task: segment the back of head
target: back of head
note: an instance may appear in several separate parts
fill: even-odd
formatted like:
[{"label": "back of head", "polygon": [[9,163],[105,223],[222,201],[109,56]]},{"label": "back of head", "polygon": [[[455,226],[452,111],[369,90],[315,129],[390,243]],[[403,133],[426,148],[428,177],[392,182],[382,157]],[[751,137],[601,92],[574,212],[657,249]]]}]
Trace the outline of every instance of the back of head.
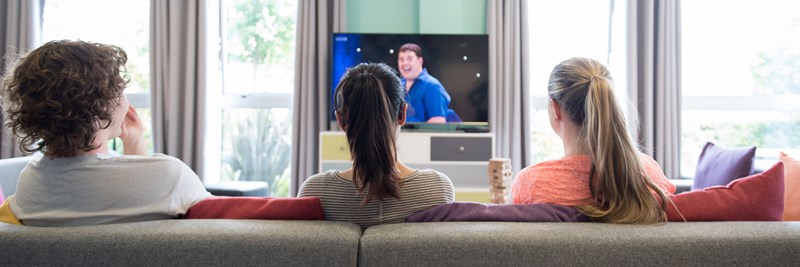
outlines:
[{"label": "back of head", "polygon": [[[596,60],[585,58],[572,58],[562,62],[553,69],[549,80],[548,89],[550,98],[557,102],[570,120],[581,127],[579,138],[580,145],[590,152],[592,163],[590,183],[590,189],[596,201],[596,206],[579,208],[586,214],[602,221],[617,223],[649,223],[665,221],[666,217],[663,206],[667,200],[666,196],[660,189],[647,175],[640,159],[640,153],[628,132],[624,116],[612,90],[612,79],[607,68]],[[660,201],[653,196],[650,190],[657,192],[662,196]]]},{"label": "back of head", "polygon": [[340,125],[346,133],[353,162],[354,182],[362,193],[366,189],[365,204],[374,198],[381,200],[386,197],[392,197],[399,198],[399,175],[395,167],[396,160],[396,139],[399,121],[404,118],[404,92],[398,76],[392,68],[382,63],[363,63],[349,69],[343,76],[336,89],[335,102],[335,108]]},{"label": "back of head", "polygon": [[117,46],[78,41],[62,40],[49,42],[31,51],[20,58],[16,65],[5,74],[0,92],[6,117],[6,124],[21,141],[21,150],[28,152],[40,151],[51,157],[65,157],[74,156],[79,151],[89,151],[93,149],[94,136],[97,131],[110,125],[114,109],[118,106],[123,90],[127,85],[129,78],[125,73],[126,53]]}]

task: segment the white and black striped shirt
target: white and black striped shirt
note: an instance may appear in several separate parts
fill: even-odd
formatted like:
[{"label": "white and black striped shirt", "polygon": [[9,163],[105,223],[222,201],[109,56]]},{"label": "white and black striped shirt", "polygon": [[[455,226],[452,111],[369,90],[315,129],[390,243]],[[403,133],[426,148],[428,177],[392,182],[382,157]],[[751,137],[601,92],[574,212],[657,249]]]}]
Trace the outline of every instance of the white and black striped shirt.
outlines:
[{"label": "white and black striped shirt", "polygon": [[416,170],[410,175],[403,177],[400,186],[400,199],[391,197],[385,198],[381,201],[377,199],[373,199],[364,206],[362,202],[366,192],[359,193],[354,182],[341,177],[338,170],[330,170],[326,172],[313,175],[306,180],[301,187],[298,196],[313,196],[320,197],[326,220],[351,222],[364,227],[380,224],[404,222],[405,218],[421,210],[441,204],[454,202],[454,190],[451,180],[443,173],[430,169]]}]

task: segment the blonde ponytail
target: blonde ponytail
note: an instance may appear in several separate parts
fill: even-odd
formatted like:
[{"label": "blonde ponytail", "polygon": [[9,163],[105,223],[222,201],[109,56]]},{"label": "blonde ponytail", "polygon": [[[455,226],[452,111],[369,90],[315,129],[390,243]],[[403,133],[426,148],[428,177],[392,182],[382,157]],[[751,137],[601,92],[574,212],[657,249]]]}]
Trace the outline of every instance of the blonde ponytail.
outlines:
[{"label": "blonde ponytail", "polygon": [[[590,190],[595,200],[595,205],[578,207],[583,213],[600,221],[616,223],[651,223],[666,221],[665,205],[668,200],[665,193],[648,177],[640,159],[640,152],[627,131],[625,118],[612,90],[612,81],[608,70],[600,63],[595,60],[584,58],[573,58],[560,63],[551,74],[548,89],[551,98],[555,100],[576,124],[582,125],[580,135],[581,143],[590,154],[592,161],[590,176]],[[660,197],[660,201],[653,196],[651,190],[656,192]]]}]

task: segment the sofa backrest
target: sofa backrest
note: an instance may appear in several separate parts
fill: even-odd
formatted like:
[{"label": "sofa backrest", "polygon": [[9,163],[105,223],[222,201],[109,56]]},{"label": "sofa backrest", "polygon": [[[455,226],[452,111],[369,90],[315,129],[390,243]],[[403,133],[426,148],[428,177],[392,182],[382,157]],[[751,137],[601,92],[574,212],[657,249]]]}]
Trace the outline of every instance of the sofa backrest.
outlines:
[{"label": "sofa backrest", "polygon": [[721,266],[797,266],[800,258],[800,222],[676,222],[648,225],[626,225],[599,223],[563,223],[461,222],[437,222],[433,223],[409,223],[380,225],[366,228],[360,243],[359,266],[414,266],[437,265],[432,263],[443,263],[449,266],[696,266],[700,265]]},{"label": "sofa backrest", "polygon": [[143,222],[90,226],[53,228],[13,225],[0,223],[0,266],[217,266],[356,266],[361,228],[355,224],[327,221],[227,220],[182,220],[176,219]]},{"label": "sofa backrest", "polygon": [[3,195],[7,197],[14,194],[19,176],[20,173],[30,160],[31,160],[36,156],[28,156],[24,157],[21,157],[4,159],[0,159],[0,187],[2,187]]}]

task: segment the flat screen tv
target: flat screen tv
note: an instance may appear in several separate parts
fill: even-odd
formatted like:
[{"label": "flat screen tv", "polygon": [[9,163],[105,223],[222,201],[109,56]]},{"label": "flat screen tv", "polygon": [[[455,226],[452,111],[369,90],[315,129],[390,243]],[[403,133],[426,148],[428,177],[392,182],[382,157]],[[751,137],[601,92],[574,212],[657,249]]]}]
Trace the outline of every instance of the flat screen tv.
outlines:
[{"label": "flat screen tv", "polygon": [[450,103],[448,108],[447,123],[409,122],[402,129],[406,131],[441,131],[486,132],[490,130],[488,120],[489,101],[488,80],[489,69],[488,54],[488,35],[482,34],[465,35],[461,34],[375,34],[353,33],[334,33],[332,38],[331,79],[329,94],[330,103],[329,120],[335,120],[333,101],[336,87],[347,69],[360,63],[369,62],[384,62],[398,71],[398,51],[401,46],[408,43],[417,44],[422,50],[423,66],[429,74],[439,80],[450,97]]}]

